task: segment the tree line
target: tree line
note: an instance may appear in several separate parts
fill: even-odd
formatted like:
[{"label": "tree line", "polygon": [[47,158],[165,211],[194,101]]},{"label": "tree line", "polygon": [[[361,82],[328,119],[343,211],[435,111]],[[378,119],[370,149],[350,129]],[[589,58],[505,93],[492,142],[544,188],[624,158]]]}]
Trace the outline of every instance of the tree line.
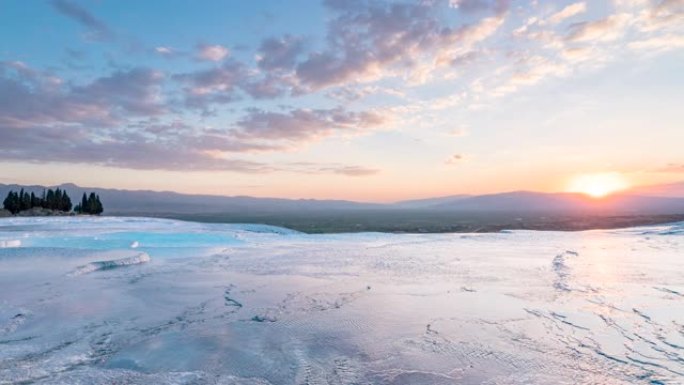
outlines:
[{"label": "tree line", "polygon": [[[41,208],[65,212],[70,212],[72,209],[72,202],[66,191],[57,188],[54,190],[50,189],[44,190],[40,196],[35,195],[33,192],[29,193],[22,188],[19,192],[13,191],[9,191],[7,196],[3,202],[4,208],[13,214],[34,208]],[[103,211],[103,207],[98,195],[92,193],[88,196],[84,192],[81,202],[74,207],[75,212],[81,214],[101,214]]]},{"label": "tree line", "polygon": [[103,206],[100,200],[99,195],[91,192],[89,196],[86,196],[86,193],[84,192],[80,203],[75,206],[74,209],[75,212],[81,214],[93,214],[98,215],[103,212]]}]

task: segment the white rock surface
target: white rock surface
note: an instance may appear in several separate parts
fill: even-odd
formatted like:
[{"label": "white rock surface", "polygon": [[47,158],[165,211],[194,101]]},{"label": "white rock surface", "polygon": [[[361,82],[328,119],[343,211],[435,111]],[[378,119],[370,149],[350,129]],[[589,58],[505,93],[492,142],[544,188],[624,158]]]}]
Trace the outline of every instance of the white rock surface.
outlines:
[{"label": "white rock surface", "polygon": [[491,234],[374,234],[307,235],[268,226],[203,224],[143,218],[109,218],[59,217],[55,218],[8,218],[0,220],[0,245],[13,245],[0,247],[0,384],[480,384],[682,384],[684,376],[684,224],[616,230],[563,233],[522,231]]}]

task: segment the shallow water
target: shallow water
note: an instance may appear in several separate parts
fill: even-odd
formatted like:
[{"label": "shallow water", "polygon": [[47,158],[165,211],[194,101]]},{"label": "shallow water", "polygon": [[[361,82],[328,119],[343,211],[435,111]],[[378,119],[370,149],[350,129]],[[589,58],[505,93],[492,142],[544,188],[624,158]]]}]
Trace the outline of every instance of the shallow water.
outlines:
[{"label": "shallow water", "polygon": [[419,235],[369,234],[307,235],[269,226],[205,224],[142,218],[13,218],[0,220],[0,384],[582,384],[684,384],[684,224],[616,230],[567,233],[519,231],[490,234],[441,234]]}]

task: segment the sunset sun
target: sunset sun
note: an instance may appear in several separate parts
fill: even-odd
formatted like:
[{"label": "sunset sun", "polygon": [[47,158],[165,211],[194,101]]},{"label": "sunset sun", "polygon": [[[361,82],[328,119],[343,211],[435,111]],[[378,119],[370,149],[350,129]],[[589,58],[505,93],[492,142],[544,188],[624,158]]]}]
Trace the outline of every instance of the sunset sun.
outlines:
[{"label": "sunset sun", "polygon": [[600,198],[625,189],[629,186],[624,178],[619,173],[599,173],[597,174],[585,174],[574,177],[570,182],[568,190],[570,192],[582,193],[595,198]]}]

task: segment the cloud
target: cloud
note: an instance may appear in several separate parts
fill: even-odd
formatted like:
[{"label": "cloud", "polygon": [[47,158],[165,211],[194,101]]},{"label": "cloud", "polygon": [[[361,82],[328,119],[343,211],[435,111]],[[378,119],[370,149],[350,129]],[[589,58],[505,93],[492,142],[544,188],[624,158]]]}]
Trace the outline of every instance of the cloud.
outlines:
[{"label": "cloud", "polygon": [[570,26],[570,32],[566,37],[567,40],[572,42],[603,41],[610,41],[615,40],[623,36],[632,18],[627,14],[622,13],[608,16],[600,20],[575,23]]},{"label": "cloud", "polygon": [[102,77],[80,86],[69,86],[53,75],[31,69],[22,63],[0,63],[0,124],[4,127],[27,127],[48,124],[71,124],[75,123],[108,126],[132,116],[141,116],[158,115],[165,111],[159,88],[163,79],[162,73],[144,68],[136,68],[125,71],[119,71],[107,76]]},{"label": "cloud", "polygon": [[516,61],[512,74],[507,72],[502,75],[503,80],[498,79],[498,84],[487,90],[494,96],[502,96],[510,94],[526,86],[530,86],[552,77],[563,77],[569,75],[573,69],[569,64],[557,57],[551,58],[534,54],[535,55],[523,56]]},{"label": "cloud", "polygon": [[657,36],[638,41],[630,42],[628,45],[629,48],[639,51],[660,52],[684,48],[684,35],[679,35],[669,34],[662,36]]},{"label": "cloud", "polygon": [[178,56],[181,54],[174,49],[170,47],[164,46],[158,46],[154,48],[154,53],[163,57],[170,58]]},{"label": "cloud", "polygon": [[[351,4],[347,2],[330,0],[325,3],[335,16],[327,22],[326,44],[321,49],[308,52],[303,38],[287,34],[262,40],[255,55],[256,69],[235,59],[229,60],[214,68],[181,74],[174,77],[184,83],[184,104],[208,113],[213,105],[237,101],[247,96],[259,100],[315,93],[324,88],[342,87],[348,90],[360,83],[368,83],[390,77],[403,77],[412,84],[425,82],[437,68],[469,65],[480,58],[474,46],[495,34],[505,22],[506,1],[486,2],[486,8],[495,15],[453,27],[445,24],[438,6],[428,3],[400,3],[362,2]],[[355,96],[333,90],[329,95],[338,99],[346,97],[351,101]]]},{"label": "cloud", "polygon": [[62,14],[74,20],[87,28],[89,32],[89,36],[95,40],[106,40],[112,38],[114,34],[113,33],[106,24],[97,18],[85,9],[67,0],[52,0],[51,3],[56,10]]},{"label": "cloud", "polygon": [[578,2],[569,5],[565,7],[561,10],[553,14],[546,19],[546,23],[553,24],[557,24],[567,19],[580,14],[586,12],[587,7],[585,2]]},{"label": "cloud", "polygon": [[[70,133],[65,129],[36,127],[21,133],[13,132],[4,132],[0,135],[3,139],[0,145],[0,160],[17,160],[40,163],[51,162],[85,163],[111,167],[154,170],[217,170],[255,173],[272,171],[272,167],[257,162],[235,159],[217,158],[209,152],[205,152],[185,146],[171,145],[147,141],[96,140],[92,137],[76,135],[77,131]],[[17,138],[16,134],[29,134]],[[18,141],[21,146],[11,144]],[[39,134],[49,134],[44,136]]]},{"label": "cloud", "polygon": [[647,5],[652,0],[613,0],[612,2],[615,7],[618,8],[628,8],[641,7]]},{"label": "cloud", "polygon": [[684,173],[684,163],[670,163],[664,167],[657,170],[658,172],[667,173]]},{"label": "cloud", "polygon": [[461,163],[463,161],[464,157],[462,154],[454,154],[445,161],[445,164],[450,165]]},{"label": "cloud", "polygon": [[496,8],[496,14],[473,23],[455,27],[445,25],[436,6],[426,2],[406,3],[357,3],[353,6],[338,2],[329,1],[325,3],[338,14],[329,22],[327,34],[328,46],[323,50],[312,52],[296,66],[296,74],[302,85],[314,90],[336,85],[374,81],[386,77],[416,70],[424,70],[426,62],[432,66],[448,65],[464,52],[470,51],[472,46],[488,38],[502,25],[505,18],[504,6]]},{"label": "cloud", "polygon": [[[138,169],[191,170],[225,170],[254,173],[288,170],[277,166],[235,158],[234,154],[270,151],[278,151],[338,133],[360,133],[380,125],[385,121],[383,116],[374,112],[351,112],[341,108],[314,110],[297,109],[286,112],[269,112],[251,109],[240,121],[222,128],[188,123],[187,119],[170,119],[169,111],[160,96],[160,85],[165,78],[161,73],[149,69],[139,68],[115,72],[79,86],[66,85],[49,73],[38,71],[20,62],[0,63],[0,160],[17,160],[31,162],[69,162]],[[318,171],[347,175],[369,173],[366,169],[345,166]]]},{"label": "cloud", "polygon": [[161,72],[145,68],[136,68],[126,71],[118,71],[108,76],[99,78],[85,86],[73,88],[70,92],[70,98],[84,104],[94,104],[109,107],[112,111],[135,115],[149,116],[163,113],[164,109],[159,88],[164,77]]},{"label": "cloud", "polygon": [[[195,170],[226,170],[242,172],[267,172],[274,168],[257,162],[234,159],[230,154],[254,151],[271,151],[279,147],[239,140],[232,135],[230,129],[221,130],[189,125],[180,121],[168,122],[158,121],[154,118],[133,123],[121,121],[112,126],[108,120],[106,125],[97,125],[89,116],[78,116],[80,123],[72,115],[64,116],[47,115],[24,120],[21,125],[9,124],[0,111],[0,160],[18,160],[32,162],[58,162],[85,163],[134,169]],[[69,109],[68,114],[74,113]]]},{"label": "cloud", "polygon": [[207,111],[213,104],[223,104],[241,100],[246,94],[255,99],[273,99],[284,95],[297,88],[295,79],[286,75],[267,73],[263,75],[258,74],[242,63],[234,60],[227,60],[220,66],[200,71],[174,75],[173,78],[183,84],[184,93],[183,97],[185,106]]},{"label": "cloud", "polygon": [[241,89],[250,96],[255,99],[272,99],[283,96],[289,93],[296,93],[299,88],[298,87],[295,79],[287,75],[280,75],[268,74],[262,78],[256,77],[249,77],[242,79],[244,80],[240,85]]},{"label": "cloud", "polygon": [[259,68],[266,70],[289,70],[293,69],[297,61],[298,56],[304,51],[304,43],[302,38],[296,37],[290,35],[286,35],[280,38],[270,38],[263,40],[258,50],[257,57],[257,63]]},{"label": "cloud", "polygon": [[463,137],[468,135],[469,131],[466,127],[459,127],[457,128],[451,129],[448,133],[449,136],[458,137]]},{"label": "cloud", "polygon": [[229,49],[223,46],[219,45],[200,45],[198,48],[197,56],[200,60],[211,61],[217,62],[222,60],[227,57],[230,53]]},{"label": "cloud", "polygon": [[[473,91],[495,97],[506,95],[516,91],[525,86],[530,86],[550,78],[566,77],[581,71],[594,70],[601,68],[625,55],[625,48],[640,53],[657,53],[681,48],[683,43],[681,37],[681,22],[677,28],[670,22],[678,15],[684,18],[684,6],[673,6],[670,0],[660,1],[638,0],[613,0],[613,13],[606,14],[595,20],[576,22],[564,27],[557,25],[587,10],[586,2],[577,2],[569,5],[545,19],[535,15],[528,16],[524,23],[513,31],[513,36],[518,39],[527,39],[530,45],[522,45],[507,53],[505,63],[486,80],[486,84],[480,84],[479,90]],[[683,0],[674,0],[674,3],[684,4]],[[663,26],[658,28],[653,25]]]},{"label": "cloud", "polygon": [[[259,100],[315,93],[325,88],[342,87],[347,89],[361,83],[369,83],[391,77],[402,77],[412,84],[419,84],[427,81],[437,68],[469,65],[480,58],[475,46],[495,34],[505,22],[507,1],[484,1],[485,9],[495,14],[455,26],[447,25],[441,15],[439,6],[427,2],[405,3],[362,2],[352,3],[330,0],[324,3],[335,15],[327,23],[326,42],[320,50],[308,51],[303,38],[287,34],[262,40],[255,55],[256,68],[234,59],[222,63],[219,67],[182,74],[173,77],[185,84],[185,105],[208,112],[215,104],[235,102],[247,96]],[[355,96],[334,90],[328,94],[335,98],[346,97],[350,100]]]},{"label": "cloud", "polygon": [[36,163],[53,162],[78,163],[141,170],[200,171],[227,171],[254,174],[277,172],[281,171],[308,174],[334,174],[352,176],[365,176],[375,174],[379,170],[358,166],[309,163],[305,166],[268,163],[235,158],[233,154],[254,151],[269,151],[275,148],[256,143],[242,142],[231,135],[230,130],[204,129],[177,122],[159,124],[143,123],[129,130],[123,127],[106,130],[77,126],[64,125],[36,126],[29,129],[0,129],[0,160],[19,161]]},{"label": "cloud", "polygon": [[653,7],[653,11],[658,14],[671,15],[681,14],[684,13],[684,1],[680,0],[662,0],[653,2],[654,6]]},{"label": "cloud", "polygon": [[246,67],[240,63],[235,61],[230,60],[223,63],[221,66],[205,70],[189,73],[175,75],[174,78],[184,84],[184,97],[185,105],[191,107],[205,109],[213,103],[225,103],[234,101],[240,98],[239,90],[244,81],[249,75]]},{"label": "cloud", "polygon": [[363,86],[340,86],[326,93],[326,96],[334,100],[347,103],[361,99],[369,95],[384,95],[399,99],[400,100],[405,98],[406,94],[397,87],[385,87],[374,85],[367,85]]},{"label": "cloud", "polygon": [[649,7],[640,13],[637,21],[641,30],[647,32],[661,32],[672,33],[678,30],[681,34],[681,27],[684,23],[684,0],[661,0],[651,2]]},{"label": "cloud", "polygon": [[370,167],[355,165],[348,165],[336,163],[301,162],[291,162],[278,165],[278,169],[284,171],[306,174],[333,174],[354,177],[362,177],[375,175],[381,172],[379,169]]},{"label": "cloud", "polygon": [[[114,66],[119,69],[92,77],[92,71],[81,71],[83,78],[62,79],[51,71],[38,70],[20,62],[0,62],[0,159],[85,162],[131,168],[228,169],[249,172],[292,171],[356,176],[371,175],[378,170],[352,165],[313,165],[305,169],[234,159],[256,152],[285,151],[322,138],[362,134],[386,126],[395,113],[403,114],[402,125],[446,130],[453,123],[439,120],[437,111],[488,105],[487,95],[493,99],[552,78],[565,77],[618,59],[630,51],[652,53],[684,48],[681,28],[684,22],[683,0],[614,0],[612,6],[591,8],[593,20],[572,19],[587,12],[589,2],[579,1],[547,13],[547,6],[517,7],[510,12],[522,21],[510,40],[508,1],[484,0],[423,0],[419,1],[325,0],[326,14],[323,40],[286,33],[261,40],[233,56],[224,45],[176,46],[149,46],[142,52],[165,57],[182,56],[191,59],[179,74],[166,74],[151,68]],[[69,0],[52,0],[53,8],[86,27],[90,36],[101,40],[114,36],[106,24]],[[459,153],[447,160],[453,164],[463,160]],[[378,109],[361,110],[366,102]],[[93,54],[74,61],[95,60]],[[313,101],[320,107],[303,109]],[[232,108],[222,104],[243,101]],[[240,111],[247,102],[255,108]],[[414,87],[432,81],[431,87]],[[424,96],[437,89],[431,98]]]},{"label": "cloud", "polygon": [[347,167],[329,168],[325,168],[321,171],[330,171],[334,173],[343,175],[356,177],[363,176],[367,176],[374,175],[380,172],[378,169],[356,166],[345,166]]},{"label": "cloud", "polygon": [[[256,49],[254,64],[231,59],[217,67],[179,75],[173,78],[183,83],[185,105],[211,114],[217,105],[250,98],[256,101],[324,92],[330,98],[346,104],[383,92],[379,81],[399,78],[408,88],[438,79],[455,82],[460,76],[476,72],[478,63],[486,62],[502,64],[487,79],[484,91],[493,96],[502,96],[553,77],[564,77],[584,69],[599,68],[619,55],[620,38],[629,37],[632,41],[620,45],[633,50],[659,52],[680,47],[677,31],[668,34],[647,32],[657,18],[659,23],[670,22],[680,16],[681,0],[673,0],[625,5],[616,5],[615,12],[593,20],[576,22],[565,27],[562,23],[587,11],[587,2],[581,1],[569,4],[545,18],[531,12],[522,26],[514,31],[515,38],[529,39],[530,45],[506,45],[507,35],[499,35],[495,45],[484,45],[500,31],[507,20],[508,1],[452,1],[448,4],[465,15],[458,21],[444,17],[444,12],[457,12],[447,8],[444,1],[398,2],[326,0],[323,4],[329,9],[331,17],[327,20],[325,40],[321,46],[310,45],[303,37],[287,34],[262,40]],[[460,92],[443,99],[450,105],[469,105],[467,96]]]},{"label": "cloud", "polygon": [[504,10],[508,7],[509,1],[503,0],[449,0],[449,6],[460,10],[467,13],[477,12],[489,10],[495,10],[496,12],[500,12]]},{"label": "cloud", "polygon": [[384,116],[375,112],[356,112],[346,111],[341,108],[312,110],[308,109],[296,109],[284,113],[278,112],[269,112],[256,109],[250,110],[247,116],[238,122],[236,136],[243,139],[254,139],[276,141],[292,141],[300,143],[304,141],[314,140],[329,136],[335,133],[357,133],[382,125],[387,120]]}]

